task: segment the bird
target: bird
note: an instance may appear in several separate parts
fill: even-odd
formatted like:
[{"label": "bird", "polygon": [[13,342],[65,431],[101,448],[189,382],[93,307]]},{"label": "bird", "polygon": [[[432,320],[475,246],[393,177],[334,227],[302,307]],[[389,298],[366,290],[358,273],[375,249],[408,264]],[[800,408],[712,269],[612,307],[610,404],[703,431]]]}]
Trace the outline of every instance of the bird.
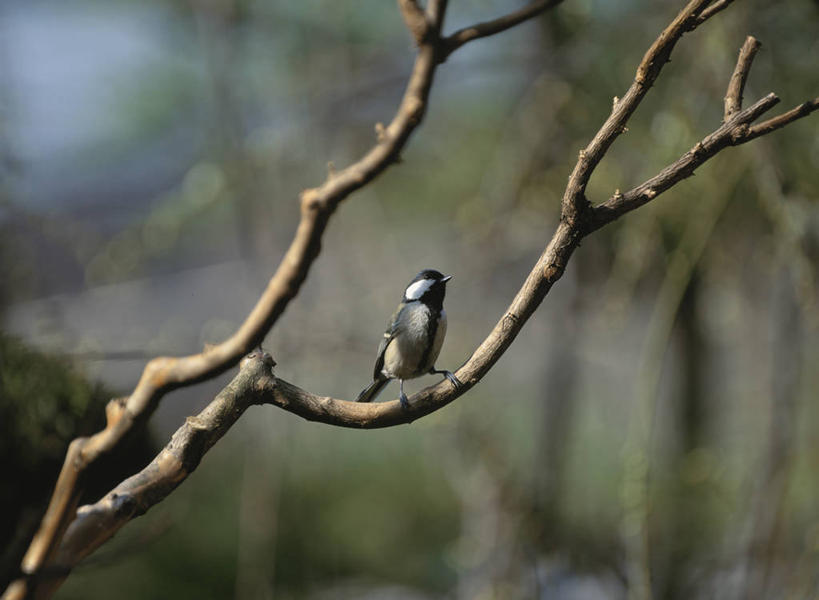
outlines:
[{"label": "bird", "polygon": [[447,282],[453,277],[432,269],[425,269],[416,275],[406,287],[402,300],[392,317],[379,345],[373,375],[373,380],[357,397],[356,402],[371,402],[392,379],[399,379],[401,408],[408,410],[409,403],[403,388],[404,381],[427,374],[443,374],[457,390],[463,385],[451,371],[436,369],[434,365],[440,352],[447,329],[447,318],[443,305]]}]

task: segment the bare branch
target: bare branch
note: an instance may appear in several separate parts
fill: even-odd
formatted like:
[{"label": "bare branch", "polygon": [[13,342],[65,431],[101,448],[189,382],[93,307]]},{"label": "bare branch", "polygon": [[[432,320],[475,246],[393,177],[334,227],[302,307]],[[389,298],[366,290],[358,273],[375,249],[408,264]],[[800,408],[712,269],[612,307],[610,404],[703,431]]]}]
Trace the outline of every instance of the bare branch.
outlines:
[{"label": "bare branch", "polygon": [[724,105],[724,121],[728,121],[732,116],[742,108],[743,92],[753,60],[761,44],[752,36],[748,36],[745,41],[740,51],[734,71],[729,82]]},{"label": "bare branch", "polygon": [[463,45],[473,40],[497,34],[536,16],[547,10],[560,4],[563,0],[536,0],[517,11],[490,21],[483,22],[461,29],[446,37],[442,38],[439,60],[443,63],[450,54]]},{"label": "bare branch", "polygon": [[178,429],[164,449],[141,471],[125,480],[95,504],[82,507],[70,525],[51,566],[55,576],[41,578],[39,592],[47,596],[55,591],[76,564],[103,544],[133,518],[143,515],[153,506],[163,500],[196,469],[205,453],[219,440],[250,406],[264,401],[263,391],[271,391],[275,385],[273,370],[275,363],[269,354],[254,353],[241,362],[239,373],[198,416],[188,418],[183,426]]},{"label": "bare branch", "polygon": [[819,97],[803,103],[787,112],[750,127],[743,141],[748,141],[769,133],[786,125],[798,119],[808,115],[819,108]]},{"label": "bare branch", "polygon": [[[170,391],[214,377],[232,367],[249,351],[260,343],[298,292],[321,248],[321,238],[329,220],[338,205],[351,193],[365,185],[389,166],[399,160],[401,150],[423,118],[438,58],[441,31],[448,0],[429,0],[425,17],[425,34],[418,38],[419,6],[415,0],[398,0],[403,15],[419,44],[419,51],[402,100],[394,117],[388,126],[380,129],[376,145],[357,162],[338,172],[332,172],[320,187],[304,190],[301,195],[301,219],[292,242],[266,289],[245,321],[229,339],[198,354],[184,357],[158,357],[147,364],[137,385],[128,399],[111,401],[107,428],[90,437],[76,439],[70,446],[46,513],[26,553],[21,567],[24,573],[34,575],[51,559],[74,512],[88,467],[118,446],[133,427],[144,425],[164,395]],[[28,595],[28,580],[22,580],[9,587],[9,598],[19,598]]]},{"label": "bare branch", "polygon": [[[153,359],[146,366],[136,388],[108,422],[104,430],[90,437],[74,441],[64,463],[46,514],[23,560],[22,568],[25,573],[33,574],[50,559],[71,517],[82,486],[82,478],[89,465],[118,445],[132,427],[145,422],[155,409],[161,398],[168,392],[218,375],[236,364],[242,356],[259,344],[300,288],[312,263],[319,254],[321,237],[331,215],[342,200],[374,178],[395,161],[409,137],[423,119],[436,65],[436,45],[428,40],[420,48],[404,96],[394,117],[374,147],[357,162],[329,177],[320,187],[303,191],[301,201],[301,220],[290,246],[266,289],[245,321],[229,339],[198,354],[179,358],[163,357]],[[445,4],[440,1],[430,3],[440,8],[439,18],[430,21],[435,40],[440,30]]]},{"label": "bare branch", "polygon": [[440,34],[443,24],[444,18],[448,3],[448,0],[429,0],[427,6],[426,14],[429,22],[434,23],[436,28],[435,33],[435,39],[436,43],[440,43]]},{"label": "bare branch", "polygon": [[578,221],[589,206],[588,201],[585,197],[585,190],[592,173],[615,139],[625,131],[626,123],[641,102],[667,62],[676,43],[685,32],[693,30],[705,20],[702,16],[703,10],[712,0],[691,0],[654,42],[645,54],[637,69],[634,81],[624,96],[613,104],[612,112],[592,140],[579,154],[578,160],[571,175],[562,200],[562,219],[572,222]]},{"label": "bare branch", "polygon": [[[750,124],[780,101],[773,92],[742,112],[742,95],[752,63],[761,43],[752,36],[748,36],[742,47],[726,93],[724,113],[725,121],[721,127],[699,142],[689,151],[654,177],[624,194],[617,192],[605,202],[595,207],[586,222],[587,234],[609,223],[622,215],[648,202],[680,181],[691,176],[698,167],[728,146],[740,145],[807,115],[819,108],[819,98],[802,104],[784,114],[755,125]],[[707,14],[704,10],[696,21],[697,25],[726,7],[730,1],[713,4]],[[646,64],[650,51],[641,64]]]},{"label": "bare branch", "polygon": [[[376,145],[357,162],[331,176],[320,186],[301,193],[301,219],[293,241],[259,302],[232,338],[197,355],[180,358],[159,358],[149,362],[132,396],[109,403],[107,428],[91,438],[74,440],[70,447],[49,508],[25,558],[22,569],[32,577],[14,583],[3,598],[21,598],[43,590],[46,598],[59,584],[33,590],[29,585],[58,551],[58,565],[70,567],[113,534],[125,521],[116,520],[117,511],[131,512],[127,520],[148,509],[150,503],[133,507],[118,501],[117,489],[106,497],[109,505],[80,508],[76,523],[65,530],[71,520],[87,466],[117,445],[133,426],[143,424],[166,392],[216,375],[236,364],[241,356],[258,344],[298,291],[320,250],[321,236],[338,204],[393,163],[424,115],[434,72],[440,57],[438,43],[447,1],[430,0],[425,17],[431,29],[423,40],[404,96],[392,122],[381,130]],[[421,391],[410,399],[410,409],[404,412],[397,401],[377,404],[359,404],[313,395],[270,375],[271,383],[253,387],[252,402],[269,402],[309,419],[339,426],[365,428],[386,427],[410,421],[441,408],[478,383],[510,345],[556,281],[561,277],[573,252],[585,235],[656,197],[686,177],[723,148],[745,142],[783,126],[819,108],[819,98],[755,126],[749,125],[779,101],[773,93],[737,114],[658,175],[625,194],[618,194],[593,209],[585,198],[585,188],[592,173],[656,79],[679,38],[731,3],[724,0],[709,7],[710,0],[692,0],[652,44],[638,67],[634,82],[577,160],[563,196],[561,220],[554,235],[502,318],[465,364],[455,373],[465,386],[455,391],[447,381]],[[175,441],[157,458],[156,470],[135,476],[117,487],[120,491],[146,487],[160,500],[196,465],[203,454],[233,422],[223,414],[212,428],[206,424],[208,414],[187,422],[190,429],[178,435],[192,440],[187,460],[171,453]],[[237,380],[265,363],[256,360],[252,369],[245,363]],[[222,415],[222,403],[213,408],[213,415]],[[236,391],[230,387],[219,396],[223,399]],[[495,24],[495,33],[508,27]]]},{"label": "bare branch", "polygon": [[701,24],[716,14],[729,6],[734,0],[718,0],[718,1],[704,9],[696,19],[696,26]]},{"label": "bare branch", "polygon": [[[220,437],[233,421],[217,428],[201,425],[206,432],[202,450],[185,448],[178,441],[189,438],[188,425],[210,423],[210,415],[232,415],[236,408],[234,402],[245,408],[250,404],[270,403],[310,420],[338,426],[363,429],[382,428],[407,423],[442,408],[477,384],[512,343],[526,321],[535,311],[553,284],[563,273],[567,262],[580,239],[580,232],[561,222],[551,241],[503,316],[489,335],[468,360],[455,374],[464,385],[456,391],[447,380],[425,389],[410,397],[410,410],[402,409],[398,400],[380,403],[359,403],[314,395],[272,375],[268,356],[251,355],[244,362],[240,374],[204,412],[180,429],[166,449],[141,473],[125,481],[96,504],[82,507],[77,512],[77,520],[68,528],[55,561],[62,571],[67,571],[107,540],[129,520],[144,513],[150,506],[165,497],[193,468],[186,470],[176,463],[195,465],[207,449]],[[187,463],[174,457],[178,451],[191,452]]]},{"label": "bare branch", "polygon": [[430,28],[423,10],[416,0],[398,0],[398,5],[405,23],[408,29],[413,36],[416,45],[420,46],[425,40],[429,32]]},{"label": "bare branch", "polygon": [[589,233],[652,200],[684,179],[693,175],[696,169],[719,152],[727,147],[744,143],[748,140],[749,123],[756,119],[779,102],[775,94],[771,93],[750,107],[736,114],[727,122],[699,142],[676,161],[662,170],[659,174],[623,194],[616,193],[605,202],[595,207],[588,224]]}]

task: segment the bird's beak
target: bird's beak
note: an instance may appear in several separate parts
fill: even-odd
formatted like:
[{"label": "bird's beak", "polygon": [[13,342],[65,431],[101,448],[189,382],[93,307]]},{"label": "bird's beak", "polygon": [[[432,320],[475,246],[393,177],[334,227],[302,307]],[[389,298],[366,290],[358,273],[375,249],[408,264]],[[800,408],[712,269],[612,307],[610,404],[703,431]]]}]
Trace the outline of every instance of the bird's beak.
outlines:
[{"label": "bird's beak", "polygon": [[451,278],[452,280],[452,275],[448,275],[448,276],[443,277],[441,281],[444,283],[448,282]]}]

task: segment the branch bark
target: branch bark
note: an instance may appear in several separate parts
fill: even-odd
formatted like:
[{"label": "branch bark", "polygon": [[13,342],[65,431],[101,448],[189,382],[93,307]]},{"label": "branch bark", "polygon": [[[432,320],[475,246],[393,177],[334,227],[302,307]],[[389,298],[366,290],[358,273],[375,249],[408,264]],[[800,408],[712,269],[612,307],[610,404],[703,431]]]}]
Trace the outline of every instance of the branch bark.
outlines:
[{"label": "branch bark", "polygon": [[749,127],[745,141],[749,141],[758,137],[765,135],[783,127],[798,119],[806,116],[819,109],[819,97],[807,101],[790,110],[776,117],[771,118],[756,125]]},{"label": "branch bark", "polygon": [[[421,14],[417,0],[399,0],[399,7],[407,25],[420,47],[403,97],[395,115],[387,127],[378,127],[377,143],[358,161],[339,172],[332,173],[319,187],[304,190],[301,195],[301,217],[293,241],[257,303],[239,328],[229,339],[198,354],[182,357],[157,357],[147,364],[137,385],[129,397],[112,400],[107,409],[107,427],[91,437],[75,439],[70,445],[45,515],[23,559],[21,571],[31,577],[45,567],[53,557],[73,516],[83,488],[83,480],[90,466],[119,445],[133,428],[144,425],[164,395],[173,390],[209,379],[236,365],[244,355],[261,342],[298,292],[321,248],[321,238],[329,220],[337,207],[348,195],[364,186],[397,160],[408,139],[424,117],[441,45],[441,32],[448,0],[429,0],[425,14]],[[10,586],[2,598],[20,598],[31,594],[27,579],[21,579]]]},{"label": "branch bark", "polygon": [[697,168],[728,146],[741,144],[749,141],[749,123],[778,103],[780,99],[772,92],[748,108],[740,112],[716,130],[704,138],[676,161],[663,169],[660,173],[625,193],[616,193],[603,203],[595,207],[592,216],[589,220],[588,231],[593,231],[652,200],[684,179],[692,176]]},{"label": "branch bark", "polygon": [[731,117],[741,109],[744,89],[753,60],[761,44],[752,36],[748,36],[741,48],[738,60],[734,71],[729,82],[728,88],[725,99],[724,110],[724,121],[728,121]]},{"label": "branch bark", "polygon": [[535,0],[517,11],[492,20],[475,24],[461,29],[442,39],[439,60],[443,63],[450,54],[465,44],[476,39],[493,35],[511,28],[546,11],[560,4],[564,0]]},{"label": "branch bark", "polygon": [[398,0],[399,7],[406,26],[414,38],[416,45],[420,46],[425,40],[430,30],[430,25],[427,21],[425,14],[416,0]]},{"label": "branch bark", "polygon": [[[150,497],[161,499],[179,483],[166,473],[187,473],[184,460],[180,471],[159,469],[161,454],[155,469],[133,477],[106,496],[108,504],[80,508],[76,523],[66,530],[76,505],[84,470],[101,455],[114,447],[133,426],[144,423],[165,392],[209,378],[236,364],[242,355],[259,343],[297,293],[320,249],[321,238],[329,219],[341,201],[392,164],[423,117],[436,66],[441,60],[440,32],[447,1],[430,0],[425,18],[431,30],[422,40],[408,86],[393,121],[379,135],[378,143],[360,160],[329,178],[320,186],[301,193],[301,219],[293,241],[262,297],[238,331],[228,340],[197,355],[180,358],[159,358],[149,362],[132,396],[109,403],[107,429],[89,438],[76,439],[71,445],[49,508],[22,566],[29,577],[13,583],[3,598],[20,598],[35,592],[46,598],[54,588],[37,587],[36,573],[53,558],[59,544],[60,565],[69,568],[108,538],[129,519],[148,509],[146,503],[133,508],[119,500],[124,485],[128,490],[138,483],[153,490]],[[360,404],[312,394],[279,379],[255,389],[253,402],[268,402],[312,420],[345,427],[376,428],[406,423],[444,407],[478,383],[510,345],[556,281],[561,277],[573,252],[584,236],[647,202],[693,173],[695,169],[726,147],[743,143],[779,128],[818,109],[819,99],[807,102],[786,113],[754,126],[750,124],[779,101],[773,93],[732,117],[672,165],[626,194],[616,194],[598,206],[591,206],[584,193],[592,173],[653,84],[681,36],[729,5],[731,0],[711,4],[710,0],[692,0],[657,38],[641,61],[633,83],[587,146],[580,153],[564,193],[560,221],[554,235],[501,319],[456,374],[464,386],[456,391],[445,381],[411,396],[409,410],[403,412],[397,400],[378,404]],[[537,2],[513,15],[473,27],[475,33],[459,35],[458,47],[473,39],[504,30],[536,14],[559,2]],[[202,453],[225,432],[219,426],[200,437]],[[401,8],[414,14],[415,2],[401,1]],[[734,70],[747,73],[751,61]],[[117,511],[128,518],[110,520]]]},{"label": "branch bark", "polygon": [[261,403],[276,384],[273,369],[275,363],[269,354],[254,353],[244,359],[236,376],[199,415],[187,418],[185,424],[176,431],[167,445],[143,470],[125,480],[95,504],[82,507],[68,528],[62,544],[48,572],[34,581],[39,585],[37,594],[48,597],[59,587],[73,566],[108,540],[133,518],[143,515],[153,506],[163,500],[196,469],[205,453],[220,439],[251,405]]},{"label": "branch bark", "polygon": [[[563,272],[572,253],[584,236],[653,199],[692,173],[698,167],[726,147],[747,141],[750,131],[749,124],[777,103],[779,98],[771,93],[748,108],[739,112],[677,161],[649,180],[625,194],[617,194],[602,204],[587,209],[583,219],[562,219],[553,237],[505,313],[488,336],[456,374],[464,386],[456,391],[445,380],[410,397],[410,408],[404,411],[397,400],[377,404],[351,402],[335,398],[315,395],[281,379],[264,386],[262,402],[272,404],[310,420],[336,426],[365,429],[388,427],[410,422],[445,406],[477,384],[512,343],[525,323]],[[690,24],[687,20],[697,13],[689,6],[658,39],[673,45],[673,36]],[[616,126],[623,122],[610,117],[589,146],[593,152],[606,142],[601,140],[602,136],[616,134]],[[657,56],[668,51],[656,42],[641,63],[638,73],[648,73]],[[633,112],[642,97],[634,95],[628,101],[635,105],[620,107],[624,111]],[[73,526],[66,537],[66,544],[74,545]],[[589,155],[579,157],[578,163],[581,168],[588,164]],[[574,183],[570,180],[565,197],[572,198],[568,193]]]},{"label": "branch bark", "polygon": [[616,138],[626,130],[626,124],[649,90],[665,65],[669,60],[674,47],[684,33],[692,31],[707,20],[703,13],[712,0],[691,0],[664,31],[657,38],[646,52],[637,69],[634,81],[621,99],[615,98],[611,113],[588,145],[580,151],[579,156],[564,193],[562,204],[562,218],[572,223],[578,223],[589,211],[590,205],[585,196],[585,189],[596,167]]},{"label": "branch bark", "polygon": [[730,5],[735,0],[718,0],[703,10],[697,18],[696,21],[697,25],[698,25],[707,20]]}]

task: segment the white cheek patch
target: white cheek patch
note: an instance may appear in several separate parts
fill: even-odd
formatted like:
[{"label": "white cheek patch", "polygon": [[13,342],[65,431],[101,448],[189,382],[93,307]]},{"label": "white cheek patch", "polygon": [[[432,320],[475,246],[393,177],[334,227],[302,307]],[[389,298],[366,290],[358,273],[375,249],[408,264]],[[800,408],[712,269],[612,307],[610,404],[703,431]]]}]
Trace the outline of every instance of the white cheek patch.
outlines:
[{"label": "white cheek patch", "polygon": [[409,300],[416,300],[420,298],[434,285],[435,281],[430,279],[423,279],[408,286],[405,292],[405,297]]}]

